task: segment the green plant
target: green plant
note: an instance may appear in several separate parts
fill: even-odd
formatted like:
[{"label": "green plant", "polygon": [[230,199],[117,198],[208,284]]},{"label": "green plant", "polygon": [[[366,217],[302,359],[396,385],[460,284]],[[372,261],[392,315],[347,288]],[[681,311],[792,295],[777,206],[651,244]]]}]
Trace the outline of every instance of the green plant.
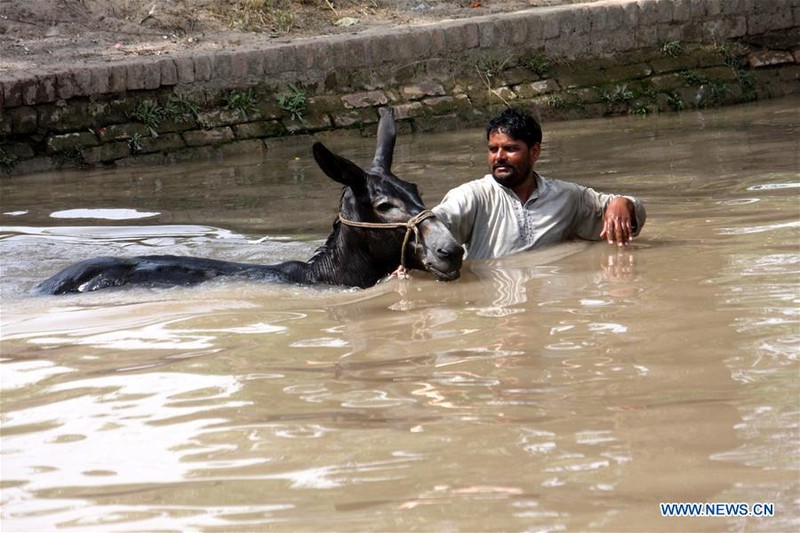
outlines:
[{"label": "green plant", "polygon": [[142,136],[138,133],[134,133],[128,141],[128,146],[131,154],[137,154],[142,152],[144,148],[142,144]]},{"label": "green plant", "polygon": [[519,61],[520,65],[540,76],[544,76],[550,69],[552,65],[546,55],[542,52],[536,52],[530,55],[522,57]]},{"label": "green plant", "polygon": [[151,136],[156,137],[158,136],[157,130],[166,116],[166,110],[157,103],[150,100],[146,100],[137,105],[131,116],[135,119],[141,122],[147,126],[151,133]]},{"label": "green plant", "polygon": [[247,114],[256,110],[256,100],[253,94],[253,88],[249,88],[246,90],[237,91],[239,90],[232,91],[225,96],[225,109],[230,110],[237,110],[243,118],[246,118]]},{"label": "green plant", "polygon": [[293,120],[301,121],[306,110],[308,95],[306,89],[300,84],[297,85],[289,84],[287,93],[282,93],[277,96],[277,102],[279,107],[290,115]]},{"label": "green plant", "polygon": [[707,84],[711,81],[705,74],[695,71],[691,70],[687,70],[680,73],[681,77],[683,78],[686,85],[690,87]]},{"label": "green plant", "polygon": [[585,111],[585,104],[581,99],[578,93],[574,90],[571,89],[561,93],[554,93],[547,96],[547,105],[553,109],[559,111],[577,110],[581,111]]},{"label": "green plant", "polygon": [[636,93],[627,86],[627,84],[615,86],[611,91],[600,90],[600,99],[611,105],[620,104],[630,104],[636,97]]},{"label": "green plant", "polygon": [[58,151],[53,156],[56,166],[59,168],[66,166],[71,166],[79,168],[86,168],[90,166],[86,161],[80,148],[76,147]]},{"label": "green plant", "polygon": [[756,85],[755,79],[752,72],[744,70],[736,70],[736,76],[737,82],[741,88],[743,100],[754,100],[757,98]]},{"label": "green plant", "polygon": [[199,105],[188,99],[185,95],[179,94],[172,94],[167,103],[165,110],[165,115],[170,119],[176,122],[185,122],[191,119],[197,120],[201,109]]},{"label": "green plant", "polygon": [[482,58],[476,66],[481,73],[488,79],[496,77],[502,73],[507,67],[512,58],[508,57],[502,58],[500,57],[490,56]]},{"label": "green plant", "polygon": [[735,71],[737,71],[743,68],[742,62],[740,61],[739,56],[740,49],[738,45],[728,41],[714,41],[713,47],[713,51],[723,57],[724,63]]},{"label": "green plant", "polygon": [[631,112],[636,115],[644,117],[651,113],[651,109],[643,102],[637,102],[633,107]]},{"label": "green plant", "polygon": [[719,81],[715,81],[709,84],[710,96],[711,102],[717,105],[724,103],[731,95],[731,90],[725,82]]},{"label": "green plant", "polygon": [[677,92],[673,91],[666,94],[666,101],[668,106],[674,111],[681,111],[685,109],[685,104],[683,100]]},{"label": "green plant", "polygon": [[662,55],[673,58],[680,56],[683,52],[683,43],[677,40],[673,40],[662,43],[660,50]]},{"label": "green plant", "polygon": [[7,172],[11,172],[16,164],[17,158],[9,154],[0,146],[0,168]]}]

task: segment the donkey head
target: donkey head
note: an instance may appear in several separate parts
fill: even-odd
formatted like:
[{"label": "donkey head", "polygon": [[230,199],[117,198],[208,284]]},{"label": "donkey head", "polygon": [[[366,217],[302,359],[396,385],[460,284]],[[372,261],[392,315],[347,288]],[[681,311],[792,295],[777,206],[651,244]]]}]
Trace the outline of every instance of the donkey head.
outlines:
[{"label": "donkey head", "polygon": [[343,194],[339,217],[349,226],[340,230],[353,234],[352,238],[358,248],[367,255],[373,264],[393,269],[405,262],[404,266],[428,271],[441,280],[457,280],[462,262],[463,249],[452,236],[446,226],[426,210],[416,186],[397,177],[391,171],[396,132],[391,109],[382,108],[375,157],[366,171],[349,160],[332,153],[320,143],[314,143],[313,150],[315,159],[322,170],[331,178],[347,187]]}]

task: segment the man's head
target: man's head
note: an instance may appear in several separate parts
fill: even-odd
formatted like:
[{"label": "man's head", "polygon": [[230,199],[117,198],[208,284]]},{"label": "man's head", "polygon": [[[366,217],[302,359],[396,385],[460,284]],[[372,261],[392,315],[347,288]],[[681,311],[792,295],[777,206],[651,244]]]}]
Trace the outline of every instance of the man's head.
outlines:
[{"label": "man's head", "polygon": [[526,113],[518,109],[512,108],[508,108],[499,115],[490,120],[487,126],[486,134],[488,140],[492,133],[501,132],[516,140],[523,141],[529,148],[536,144],[541,143],[542,139],[542,132],[538,121]]},{"label": "man's head", "polygon": [[508,109],[489,122],[487,129],[488,160],[494,179],[500,184],[513,190],[525,201],[535,185],[533,166],[540,154],[542,133],[538,122],[532,117],[517,109]]}]

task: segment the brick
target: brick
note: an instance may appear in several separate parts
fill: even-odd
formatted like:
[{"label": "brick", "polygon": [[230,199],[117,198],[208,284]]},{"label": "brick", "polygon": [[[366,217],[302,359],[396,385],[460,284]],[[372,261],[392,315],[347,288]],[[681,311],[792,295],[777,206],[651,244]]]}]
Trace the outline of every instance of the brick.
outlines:
[{"label": "brick", "polygon": [[212,79],[212,67],[211,58],[207,55],[201,55],[193,57],[194,69],[194,81],[202,82],[203,81],[208,81]]},{"label": "brick", "polygon": [[59,99],[68,100],[78,93],[77,85],[73,75],[73,71],[64,71],[60,72],[56,75],[57,83],[57,93]]},{"label": "brick", "polygon": [[363,43],[363,39],[353,36],[348,36],[340,41],[335,48],[336,54],[341,53],[341,59],[347,59],[347,65],[351,68],[355,67],[357,68],[369,65],[365,48]]},{"label": "brick", "polygon": [[95,65],[90,70],[91,85],[92,87],[91,94],[98,95],[108,93],[110,90],[109,80],[110,76],[108,67],[101,65]]},{"label": "brick", "polygon": [[368,107],[388,104],[388,99],[386,93],[382,91],[368,91],[365,92],[350,94],[342,96],[341,99],[345,108],[350,109]]},{"label": "brick", "polygon": [[275,137],[283,135],[287,132],[282,123],[276,120],[263,121],[234,125],[233,129],[235,137],[241,139]]},{"label": "brick", "polygon": [[446,38],[446,32],[441,28],[432,28],[431,33],[431,51],[434,56],[439,56],[443,55],[447,53]]},{"label": "brick", "polygon": [[245,51],[235,51],[230,54],[231,75],[233,80],[244,80],[247,78],[249,70],[248,63],[248,58]]},{"label": "brick", "polygon": [[210,58],[211,64],[211,80],[231,80],[233,76],[233,64],[232,55],[228,53],[220,53],[212,55]]},{"label": "brick", "polygon": [[212,110],[199,113],[197,119],[200,125],[209,129],[221,126],[227,126],[238,123],[242,121],[242,114],[237,110],[230,110],[217,108]]},{"label": "brick", "polygon": [[795,59],[791,52],[783,51],[768,51],[759,51],[748,54],[746,60],[749,67],[753,69],[769,67],[783,64],[794,63]]},{"label": "brick", "polygon": [[514,17],[506,19],[505,24],[506,30],[508,33],[506,40],[507,45],[512,46],[522,46],[527,44],[528,34],[528,26],[523,17]]},{"label": "brick", "polygon": [[331,127],[331,120],[326,114],[314,117],[308,117],[304,116],[299,122],[293,120],[286,124],[286,129],[290,134],[302,132],[310,132],[328,129]]},{"label": "brick", "polygon": [[[361,66],[363,63],[363,49],[359,50],[361,57],[361,61],[356,62],[352,56],[352,51],[349,47],[349,43],[338,40],[334,40],[329,43],[329,53],[332,57],[332,62],[335,69],[349,69],[355,66]],[[296,52],[296,57],[300,56],[302,52],[302,47],[297,47]],[[300,70],[300,62],[298,62],[294,70]]]},{"label": "brick", "polygon": [[490,20],[477,25],[478,33],[478,39],[479,47],[483,49],[488,48],[493,48],[504,45],[503,40],[508,28],[501,27],[498,20]]},{"label": "brick", "polygon": [[[43,94],[42,85],[37,78],[31,77],[20,80],[19,84],[19,88],[21,95],[21,104],[28,105],[35,105],[39,103],[44,103],[39,99]],[[52,88],[52,95],[54,98],[50,100],[50,102],[54,101],[58,98],[57,83],[54,75],[53,78],[48,80],[49,84],[48,87]]]},{"label": "brick", "polygon": [[84,163],[91,165],[99,163],[107,163],[115,160],[124,158],[130,156],[130,148],[128,142],[113,142],[81,150],[81,154],[83,158]]},{"label": "brick", "polygon": [[247,76],[251,79],[262,81],[264,78],[264,64],[263,53],[259,50],[249,50],[245,52],[245,59],[247,66]]},{"label": "brick", "polygon": [[468,23],[463,26],[464,37],[464,41],[465,49],[472,49],[480,47],[480,34],[478,29],[478,25],[474,23]]},{"label": "brick", "polygon": [[399,49],[400,44],[397,39],[397,34],[390,32],[372,37],[366,45],[370,48],[369,56],[372,57],[373,65],[379,65],[385,63],[393,63],[399,56]]},{"label": "brick", "polygon": [[136,153],[150,153],[175,150],[186,147],[186,145],[181,135],[177,133],[170,133],[166,134],[161,134],[157,137],[153,137],[149,135],[142,135],[138,142]]},{"label": "brick", "polygon": [[262,141],[255,139],[249,139],[227,143],[220,147],[220,152],[223,157],[239,156],[244,154],[251,155],[255,154],[258,155],[267,150],[266,149]]},{"label": "brick", "polygon": [[447,29],[444,36],[446,49],[451,53],[456,53],[464,51],[466,48],[466,34],[460,26],[455,26],[452,24],[442,25]]},{"label": "brick", "polygon": [[673,0],[654,0],[656,4],[656,23],[672,23]]},{"label": "brick", "polygon": [[440,97],[433,97],[424,99],[422,103],[434,114],[443,114],[451,112],[457,109],[458,103],[454,97],[450,96],[442,96]]},{"label": "brick", "polygon": [[441,96],[445,94],[444,88],[440,83],[429,81],[423,81],[419,83],[405,86],[400,88],[401,95],[407,100],[418,100],[426,96]]},{"label": "brick", "polygon": [[524,99],[530,99],[545,94],[551,93],[559,90],[557,83],[553,80],[548,79],[519,85],[514,88],[514,90],[518,97]]},{"label": "brick", "polygon": [[171,58],[159,60],[158,63],[160,70],[160,85],[165,86],[170,86],[178,84],[178,76],[176,64]]},{"label": "brick", "polygon": [[400,120],[411,118],[420,117],[425,114],[425,106],[423,106],[421,102],[409,102],[411,103],[393,106],[395,119]]},{"label": "brick", "polygon": [[409,46],[413,51],[415,58],[420,59],[425,59],[431,57],[433,54],[433,32],[431,28],[427,27],[422,27],[420,28],[416,28],[410,32],[410,41]]},{"label": "brick", "polygon": [[294,72],[297,64],[297,47],[293,45],[288,45],[281,48],[279,56],[279,73]]},{"label": "brick", "polygon": [[188,84],[195,81],[195,65],[194,60],[190,57],[177,57],[173,59],[176,68],[177,80],[177,84]]},{"label": "brick", "polygon": [[25,106],[18,106],[9,110],[9,115],[11,120],[12,128],[15,133],[27,134],[34,133],[37,128],[37,112],[33,107]]},{"label": "brick", "polygon": [[127,88],[127,68],[125,64],[115,64],[109,66],[109,91],[113,93],[125,92]]},{"label": "brick", "polygon": [[36,76],[36,104],[48,104],[57,100],[58,100],[58,91],[56,74],[53,72],[46,72]]},{"label": "brick", "polygon": [[593,11],[584,7],[576,6],[564,13],[563,19],[562,23],[567,22],[568,26],[561,26],[560,31],[561,35],[569,35],[573,38],[579,38],[590,34],[591,30],[591,26]]},{"label": "brick", "polygon": [[594,9],[589,12],[587,17],[589,21],[590,27],[589,31],[592,33],[602,33],[608,31],[610,23],[609,18],[609,6],[604,5],[597,9]]},{"label": "brick", "polygon": [[228,126],[204,130],[189,131],[183,132],[183,138],[187,146],[205,146],[215,144],[219,144],[233,140],[234,136],[232,129]]},{"label": "brick", "polygon": [[145,89],[145,73],[146,67],[144,63],[140,62],[132,62],[125,64],[126,80],[126,90],[140,90]]},{"label": "brick", "polygon": [[362,125],[374,123],[377,121],[377,117],[373,109],[363,108],[364,109],[351,110],[334,114],[331,118],[334,126],[340,128],[344,128],[358,125]]},{"label": "brick", "polygon": [[147,62],[144,67],[144,88],[151,91],[160,87],[161,87],[161,66],[156,62],[151,63]]},{"label": "brick", "polygon": [[282,72],[283,72],[282,53],[285,47],[266,48],[263,52],[263,56],[264,74],[268,79],[272,79]]},{"label": "brick", "polygon": [[129,139],[138,135],[143,137],[152,135],[149,129],[145,124],[132,122],[132,123],[110,125],[106,127],[98,128],[97,135],[102,143]]},{"label": "brick", "polygon": [[51,154],[73,150],[73,149],[91,146],[97,146],[99,143],[95,135],[89,132],[76,132],[50,136],[46,141],[46,152]]}]

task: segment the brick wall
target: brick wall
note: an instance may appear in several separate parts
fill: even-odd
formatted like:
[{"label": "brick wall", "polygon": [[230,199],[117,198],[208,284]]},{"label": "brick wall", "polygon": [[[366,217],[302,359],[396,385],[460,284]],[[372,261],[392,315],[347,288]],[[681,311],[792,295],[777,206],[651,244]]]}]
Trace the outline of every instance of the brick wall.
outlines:
[{"label": "brick wall", "polygon": [[372,136],[380,106],[393,105],[401,127],[421,131],[480,125],[502,105],[523,105],[550,120],[632,113],[643,114],[728,104],[800,93],[800,4],[794,0],[607,0],[592,3],[538,8],[511,14],[493,15],[412,28],[301,40],[257,49],[237,49],[206,55],[144,57],[107,64],[84,64],[57,71],[0,73],[0,172],[19,175],[66,167],[182,161],[265,149],[273,138],[344,128]]}]

